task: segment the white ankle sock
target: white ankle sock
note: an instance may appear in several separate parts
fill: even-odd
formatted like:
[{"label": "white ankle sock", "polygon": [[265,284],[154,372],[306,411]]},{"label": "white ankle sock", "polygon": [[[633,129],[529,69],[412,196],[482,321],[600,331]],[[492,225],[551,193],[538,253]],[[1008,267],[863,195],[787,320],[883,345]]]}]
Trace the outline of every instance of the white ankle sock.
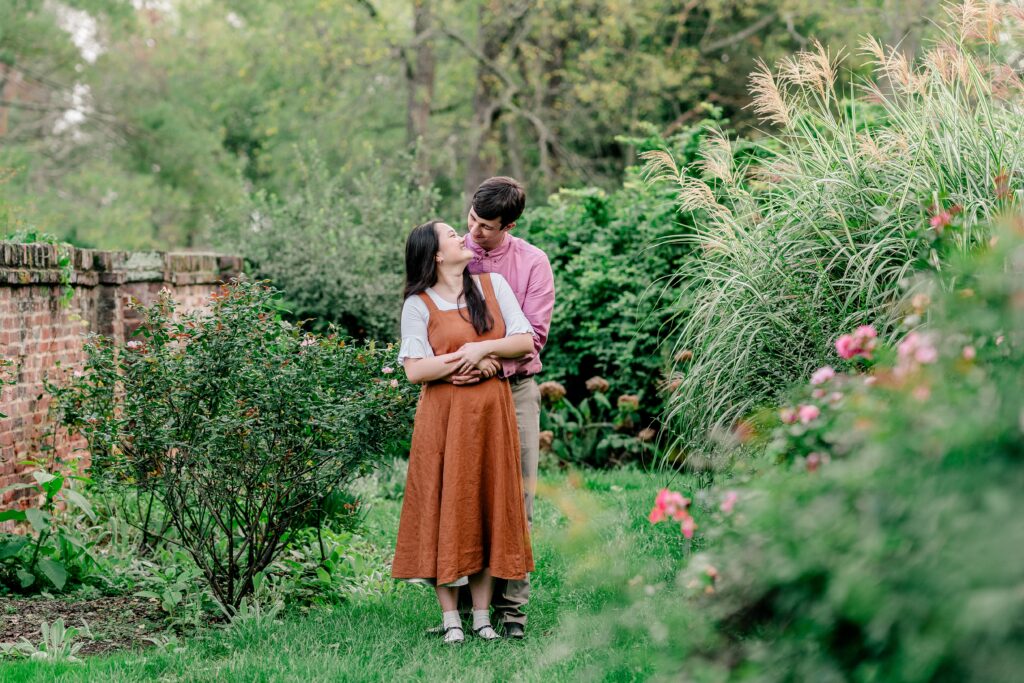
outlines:
[{"label": "white ankle sock", "polygon": [[457,610],[445,611],[442,613],[443,621],[443,628],[457,627],[461,627],[461,619]]},{"label": "white ankle sock", "polygon": [[473,621],[473,629],[476,630],[484,626],[490,626],[490,620],[489,609],[485,609],[479,610],[475,609],[472,611]]}]

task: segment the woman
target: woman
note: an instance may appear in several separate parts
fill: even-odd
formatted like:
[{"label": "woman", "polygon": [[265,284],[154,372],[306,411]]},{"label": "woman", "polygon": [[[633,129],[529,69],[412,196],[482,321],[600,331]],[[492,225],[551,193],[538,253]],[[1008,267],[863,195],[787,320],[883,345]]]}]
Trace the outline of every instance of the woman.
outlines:
[{"label": "woman", "polygon": [[[473,605],[473,631],[486,640],[499,638],[489,621],[493,577],[522,580],[534,567],[523,499],[518,438],[514,406],[508,382],[496,376],[498,358],[518,358],[533,350],[532,331],[507,282],[498,274],[471,276],[466,268],[473,256],[454,229],[438,220],[415,227],[406,243],[406,283],[399,357],[410,382],[424,384],[415,419],[408,471],[392,577],[434,584],[443,615],[442,628],[445,643],[463,642],[464,634],[457,607],[458,586],[469,584]],[[473,372],[481,378],[477,383],[461,383]]]}]

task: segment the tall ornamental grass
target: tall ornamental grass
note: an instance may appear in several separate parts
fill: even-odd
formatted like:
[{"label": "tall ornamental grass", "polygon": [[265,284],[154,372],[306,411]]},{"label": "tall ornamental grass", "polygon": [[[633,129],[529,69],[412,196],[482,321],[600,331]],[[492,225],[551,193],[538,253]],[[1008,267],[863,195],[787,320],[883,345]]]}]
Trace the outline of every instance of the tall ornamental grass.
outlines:
[{"label": "tall ornamental grass", "polygon": [[749,79],[755,111],[777,131],[761,143],[773,157],[765,163],[737,165],[731,150],[734,143],[721,133],[710,135],[696,163],[681,169],[667,152],[648,152],[646,169],[652,178],[677,183],[679,210],[695,213],[697,229],[678,238],[692,244],[701,256],[684,265],[681,274],[694,303],[679,325],[676,348],[688,363],[676,369],[678,386],[669,412],[691,457],[706,451],[708,435],[730,429],[739,417],[773,400],[795,380],[822,363],[837,335],[869,320],[885,335],[891,334],[898,313],[894,304],[907,293],[912,274],[922,268],[942,271],[949,255],[968,252],[987,237],[983,222],[1018,201],[1024,157],[1022,83],[1009,56],[1024,34],[1024,12],[1012,6],[970,3],[947,9],[947,21],[939,36],[916,60],[869,37],[861,45],[872,61],[872,75],[847,95],[836,90],[841,59],[820,46],[780,60],[773,69],[762,63]]}]

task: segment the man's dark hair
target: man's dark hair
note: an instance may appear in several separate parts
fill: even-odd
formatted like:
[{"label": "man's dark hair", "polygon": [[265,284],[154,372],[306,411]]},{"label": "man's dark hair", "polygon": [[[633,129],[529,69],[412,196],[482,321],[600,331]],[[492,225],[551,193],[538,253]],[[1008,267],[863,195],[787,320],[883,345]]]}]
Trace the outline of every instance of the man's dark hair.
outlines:
[{"label": "man's dark hair", "polygon": [[496,176],[488,179],[481,183],[473,195],[472,204],[473,209],[478,217],[487,220],[499,218],[503,227],[515,222],[521,215],[525,207],[526,199],[526,192],[522,185],[512,177]]}]

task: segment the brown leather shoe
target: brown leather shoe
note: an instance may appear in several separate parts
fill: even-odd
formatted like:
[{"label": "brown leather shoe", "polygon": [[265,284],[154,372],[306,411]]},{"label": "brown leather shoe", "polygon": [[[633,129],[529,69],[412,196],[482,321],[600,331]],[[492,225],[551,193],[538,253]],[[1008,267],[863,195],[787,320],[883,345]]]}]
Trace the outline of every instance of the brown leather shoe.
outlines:
[{"label": "brown leather shoe", "polygon": [[523,625],[515,622],[505,622],[503,625],[503,633],[506,638],[519,639],[523,639],[525,636],[525,629]]}]

